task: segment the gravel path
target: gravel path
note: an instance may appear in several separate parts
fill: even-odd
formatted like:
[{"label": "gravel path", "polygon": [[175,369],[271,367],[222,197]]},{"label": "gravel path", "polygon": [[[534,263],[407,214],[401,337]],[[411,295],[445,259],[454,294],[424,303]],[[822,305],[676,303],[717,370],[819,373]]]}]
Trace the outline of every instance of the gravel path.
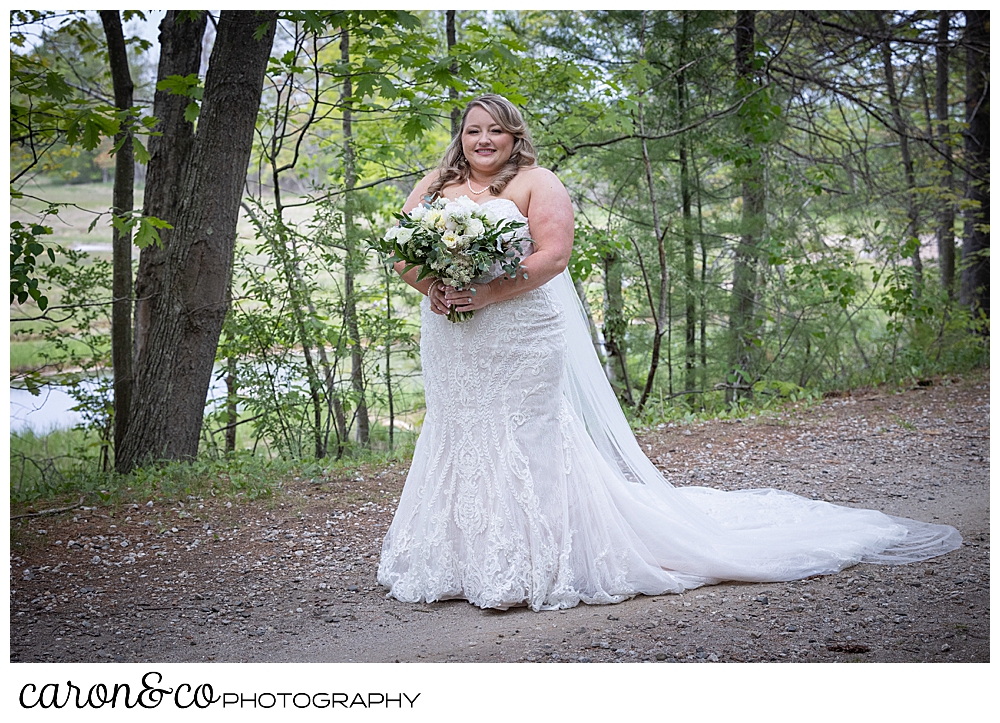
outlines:
[{"label": "gravel path", "polygon": [[807,407],[735,422],[717,421],[657,428],[639,437],[650,458],[678,485],[699,484],[727,489],[773,487],[808,496],[956,526],[966,541],[960,550],[924,563],[900,567],[860,565],[836,575],[780,584],[727,583],[674,595],[640,597],[615,606],[583,606],[560,612],[483,611],[460,601],[415,606],[385,598],[375,579],[378,551],[406,472],[399,466],[365,469],[355,478],[294,479],[272,500],[223,502],[213,497],[112,509],[89,508],[58,516],[12,521],[10,581],[11,662],[273,662],[416,661],[677,662],[756,661],[989,662],[989,380],[985,374],[945,379],[901,393],[862,391]]}]

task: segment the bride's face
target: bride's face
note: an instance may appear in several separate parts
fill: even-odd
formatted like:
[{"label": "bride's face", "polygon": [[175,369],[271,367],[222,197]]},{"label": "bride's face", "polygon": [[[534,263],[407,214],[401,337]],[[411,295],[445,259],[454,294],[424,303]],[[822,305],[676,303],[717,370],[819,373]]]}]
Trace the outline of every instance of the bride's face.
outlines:
[{"label": "bride's face", "polygon": [[462,145],[465,156],[473,170],[483,175],[492,176],[499,172],[510,158],[515,140],[514,136],[502,128],[482,106],[474,106],[466,117],[462,133]]}]

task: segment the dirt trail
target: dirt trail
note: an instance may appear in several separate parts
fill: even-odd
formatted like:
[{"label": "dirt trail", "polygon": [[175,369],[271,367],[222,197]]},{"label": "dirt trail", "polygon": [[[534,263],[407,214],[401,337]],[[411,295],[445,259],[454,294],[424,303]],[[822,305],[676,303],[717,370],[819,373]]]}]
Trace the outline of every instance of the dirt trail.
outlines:
[{"label": "dirt trail", "polygon": [[955,525],[966,540],[960,551],[923,563],[898,567],[860,565],[833,576],[780,584],[728,583],[675,595],[640,597],[615,606],[583,606],[560,612],[484,611],[459,601],[420,606],[387,599],[375,580],[379,547],[406,474],[401,466],[365,470],[354,479],[297,479],[274,500],[228,504],[214,498],[128,507],[114,512],[100,508],[12,522],[11,601],[11,662],[121,662],[568,661],[572,662],[779,661],[989,661],[989,382],[986,374],[944,380],[899,394],[882,391],[857,392],[810,407],[736,422],[719,421],[655,429],[639,437],[645,451],[675,485],[701,484],[726,489],[772,487],[847,505]]}]

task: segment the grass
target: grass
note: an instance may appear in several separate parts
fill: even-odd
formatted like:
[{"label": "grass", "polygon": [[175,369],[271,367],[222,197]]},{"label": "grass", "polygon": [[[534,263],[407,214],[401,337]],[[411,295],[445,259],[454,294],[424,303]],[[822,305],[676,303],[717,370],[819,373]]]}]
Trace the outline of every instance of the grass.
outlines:
[{"label": "grass", "polygon": [[130,475],[122,475],[103,469],[99,453],[95,455],[93,435],[78,429],[55,432],[39,437],[31,433],[11,434],[11,508],[29,509],[82,497],[90,504],[115,505],[155,500],[162,501],[181,499],[187,496],[237,496],[254,499],[268,496],[281,487],[283,479],[300,471],[303,463],[256,456],[243,452],[217,459],[199,459],[192,462],[173,462],[141,469]]},{"label": "grass", "polygon": [[161,500],[181,499],[187,496],[229,496],[252,500],[270,496],[283,486],[283,481],[294,476],[352,476],[357,469],[384,466],[393,462],[408,463],[418,433],[396,430],[393,448],[388,447],[388,431],[383,425],[372,425],[370,449],[350,447],[341,459],[292,460],[263,453],[255,454],[244,448],[225,456],[209,449],[193,462],[173,462],[149,466],[126,476],[113,472],[111,460],[106,470],[102,462],[100,441],[94,433],[82,429],[58,430],[39,436],[30,431],[10,434],[10,499],[13,508],[56,506],[58,502],[83,497],[90,503],[111,505]]},{"label": "grass", "polygon": [[86,494],[91,490],[89,481],[100,473],[99,450],[100,445],[95,435],[79,429],[66,430],[56,430],[44,435],[36,435],[31,431],[10,434],[10,497],[12,505],[42,499],[59,499],[67,495]]}]

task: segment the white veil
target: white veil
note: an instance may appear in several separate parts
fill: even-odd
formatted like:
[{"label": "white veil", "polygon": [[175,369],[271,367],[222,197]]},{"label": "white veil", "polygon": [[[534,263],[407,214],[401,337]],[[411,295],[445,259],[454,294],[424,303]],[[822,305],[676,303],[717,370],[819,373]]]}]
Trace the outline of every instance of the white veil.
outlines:
[{"label": "white veil", "polygon": [[[617,479],[609,482],[619,503],[629,508],[628,517],[663,567],[717,579],[786,580],[835,571],[857,562],[904,564],[940,555],[961,547],[961,537],[955,528],[884,515],[878,512],[837,506],[775,490],[747,490],[727,492],[698,487],[674,487],[643,454],[601,366],[590,336],[586,315],[567,268],[549,283],[565,311],[566,365],[564,395],[599,452]],[[696,550],[687,569],[664,563],[664,558],[673,559],[678,536],[686,536],[686,555]],[[670,542],[658,555],[656,538],[667,536]]]}]

